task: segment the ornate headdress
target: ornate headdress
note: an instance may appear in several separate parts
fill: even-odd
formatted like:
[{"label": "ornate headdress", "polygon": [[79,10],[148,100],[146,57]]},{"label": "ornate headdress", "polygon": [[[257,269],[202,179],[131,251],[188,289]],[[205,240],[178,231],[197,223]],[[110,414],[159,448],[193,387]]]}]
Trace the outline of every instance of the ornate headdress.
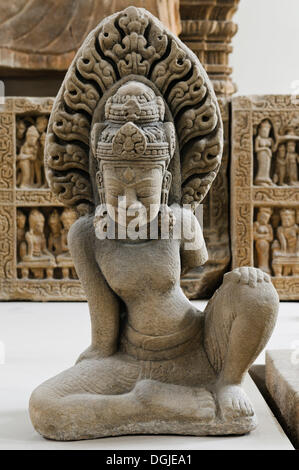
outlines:
[{"label": "ornate headdress", "polygon": [[[223,144],[223,128],[217,99],[207,75],[196,56],[178,39],[148,12],[141,8],[130,7],[125,10],[103,20],[86,38],[71,65],[55,101],[49,122],[45,154],[45,166],[50,186],[64,205],[86,207],[90,205],[92,209],[97,202],[94,181],[96,171],[95,156],[102,162],[112,158],[117,154],[118,159],[146,160],[163,159],[168,164],[174,183],[170,192],[170,202],[197,204],[201,202],[207,193],[220,167]],[[174,122],[178,145],[177,151],[172,150],[173,139],[169,138],[170,128],[164,121],[164,107],[166,114],[166,120]],[[135,81],[135,86],[143,88],[142,92],[130,92],[124,82]],[[106,125],[96,131],[95,124],[106,118]],[[105,102],[105,117],[99,111]]]},{"label": "ornate headdress", "polygon": [[162,98],[158,96],[146,85],[132,80],[119,88],[114,97],[108,99],[105,108],[106,123],[94,125],[92,140],[94,148],[94,154],[101,165],[106,162],[134,162],[151,163],[164,162],[166,168],[174,154],[176,141],[174,125],[170,122],[162,122],[165,112],[165,106]]}]

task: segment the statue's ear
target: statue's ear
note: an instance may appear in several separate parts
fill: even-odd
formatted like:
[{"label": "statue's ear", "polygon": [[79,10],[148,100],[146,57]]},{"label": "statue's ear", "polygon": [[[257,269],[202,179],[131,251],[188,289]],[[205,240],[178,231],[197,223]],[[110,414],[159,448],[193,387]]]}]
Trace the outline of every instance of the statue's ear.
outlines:
[{"label": "statue's ear", "polygon": [[106,124],[102,123],[97,123],[93,125],[90,135],[90,146],[94,157],[96,157],[96,150],[99,137],[103,129],[105,128]]},{"label": "statue's ear", "polygon": [[170,158],[172,158],[174,154],[176,146],[176,137],[175,128],[172,122],[166,122],[165,124],[164,122],[164,127],[168,143],[169,143],[169,150]]},{"label": "statue's ear", "polygon": [[156,101],[159,111],[159,113],[161,121],[165,120],[164,119],[165,113],[165,106],[163,98],[159,96],[156,97]]}]

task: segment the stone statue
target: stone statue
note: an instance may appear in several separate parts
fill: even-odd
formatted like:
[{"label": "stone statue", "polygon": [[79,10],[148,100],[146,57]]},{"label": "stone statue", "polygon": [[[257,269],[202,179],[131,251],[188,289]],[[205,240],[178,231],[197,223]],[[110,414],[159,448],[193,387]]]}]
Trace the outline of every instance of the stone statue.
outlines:
[{"label": "stone statue", "polygon": [[70,274],[71,272],[74,278],[78,277],[77,276],[74,267],[72,258],[68,248],[68,242],[67,238],[69,230],[73,224],[77,219],[77,214],[73,209],[69,208],[65,208],[62,213],[60,218],[62,223],[63,227],[61,231],[61,251],[58,255],[56,259],[57,259],[58,266],[62,268],[62,275],[64,279],[71,278]]},{"label": "stone statue", "polygon": [[17,153],[19,153],[19,152],[25,136],[27,127],[26,124],[23,119],[18,119],[16,125],[16,141]]},{"label": "stone statue", "polygon": [[39,133],[33,125],[28,128],[26,134],[25,143],[21,146],[20,152],[17,156],[17,170],[19,173],[19,188],[28,188],[33,186],[33,173],[34,163],[37,159],[38,147],[38,143]]},{"label": "stone statue", "polygon": [[37,117],[36,122],[36,128],[39,134],[39,146],[38,150],[37,157],[34,162],[34,181],[35,185],[39,188],[44,185],[44,167],[43,163],[44,159],[44,149],[45,145],[46,131],[48,123],[48,118],[43,115]]},{"label": "stone statue", "polygon": [[30,266],[30,269],[36,279],[42,279],[44,276],[44,270],[46,267],[47,273],[47,277],[52,277],[53,269],[55,266],[55,259],[52,253],[48,250],[44,233],[44,229],[45,219],[43,213],[36,209],[32,209],[29,214],[29,231],[26,232],[25,237],[27,244],[27,253],[23,258],[23,266]]},{"label": "stone statue", "polygon": [[288,140],[286,145],[287,147],[287,153],[286,157],[287,163],[287,169],[288,181],[289,185],[293,186],[297,186],[298,184],[298,169],[297,165],[299,161],[299,156],[297,152],[296,151],[296,141],[294,140],[289,136],[290,140]]},{"label": "stone statue", "polygon": [[279,277],[299,274],[299,227],[296,223],[296,210],[287,208],[280,211],[281,224],[277,230],[277,238],[274,242],[272,247],[273,253],[273,268],[275,275]]},{"label": "stone statue", "polygon": [[49,251],[55,255],[55,256],[59,255],[62,251],[62,239],[61,241],[62,236],[61,235],[62,227],[60,219],[60,216],[56,208],[51,213],[48,218],[48,225],[50,229],[50,232],[48,238],[48,243],[47,243]]},{"label": "stone statue", "polygon": [[287,165],[287,156],[286,147],[284,143],[280,143],[278,146],[277,154],[276,159],[276,165],[275,180],[274,182],[281,186],[285,185],[287,172],[286,173]]},{"label": "stone statue", "polygon": [[262,186],[270,186],[274,184],[270,176],[271,164],[273,153],[273,140],[270,136],[271,124],[269,120],[265,119],[261,123],[258,129],[258,134],[255,139],[255,150],[258,164],[258,168],[254,184]]},{"label": "stone statue", "polygon": [[[18,259],[22,261],[26,255],[27,253],[27,245],[25,239],[25,237],[26,215],[19,209],[17,211],[17,216],[16,220],[17,224],[17,251]],[[28,278],[29,274],[29,268],[25,267],[21,269],[21,277],[24,278]]]},{"label": "stone statue", "polygon": [[[243,267],[225,275],[223,284],[209,302],[205,312],[200,312],[185,296],[180,287],[180,274],[206,262],[207,253],[199,222],[192,212],[206,195],[218,171],[221,159],[223,132],[218,104],[208,78],[196,56],[146,10],[131,7],[104,20],[85,40],[67,74],[53,108],[49,123],[45,152],[47,175],[51,187],[61,202],[77,209],[80,217],[71,227],[68,237],[69,247],[89,304],[92,328],[91,344],[74,366],[39,386],[30,398],[30,416],[35,429],[45,437],[58,440],[86,439],[124,434],[157,433],[193,434],[244,434],[256,427],[256,416],[241,384],[248,368],[266,344],[275,324],[278,308],[278,297],[268,275],[259,269]],[[189,206],[181,207],[188,200]]]},{"label": "stone statue", "polygon": [[257,221],[254,222],[253,227],[253,231],[258,264],[257,264],[259,268],[268,274],[271,274],[270,263],[269,265],[270,249],[270,245],[273,240],[273,231],[272,227],[269,223],[272,213],[272,209],[267,207],[261,207],[258,212],[257,217]]}]

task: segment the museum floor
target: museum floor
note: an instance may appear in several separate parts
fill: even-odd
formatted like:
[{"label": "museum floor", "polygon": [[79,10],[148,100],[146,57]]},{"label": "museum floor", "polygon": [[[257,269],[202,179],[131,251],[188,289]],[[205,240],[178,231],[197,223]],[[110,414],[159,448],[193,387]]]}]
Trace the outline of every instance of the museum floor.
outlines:
[{"label": "museum floor", "polygon": [[[86,348],[89,342],[89,319],[87,303],[49,303],[1,302],[0,307],[0,341],[5,350],[5,358],[0,353],[0,380],[1,384],[0,397],[0,449],[103,449],[107,450],[126,449],[175,449],[179,450],[198,449],[292,449],[293,447],[283,432],[252,380],[248,376],[245,387],[253,402],[259,421],[259,427],[249,435],[237,437],[219,437],[145,436],[132,436],[66,443],[59,443],[43,439],[32,429],[27,410],[29,397],[32,390],[44,380],[71,366],[81,351]],[[281,303],[277,326],[271,339],[266,349],[290,349],[295,347],[295,342],[299,343],[299,326],[298,303]],[[264,364],[264,352],[257,359],[256,364]],[[204,308],[205,302],[194,302],[200,309]]]}]

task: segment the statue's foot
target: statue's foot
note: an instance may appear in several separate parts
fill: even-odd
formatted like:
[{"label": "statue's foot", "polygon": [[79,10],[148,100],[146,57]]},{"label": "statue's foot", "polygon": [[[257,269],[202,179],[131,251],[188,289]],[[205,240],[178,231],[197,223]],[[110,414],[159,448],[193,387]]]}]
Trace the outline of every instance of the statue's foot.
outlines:
[{"label": "statue's foot", "polygon": [[151,380],[142,380],[136,384],[134,391],[139,402],[141,402],[146,408],[156,412],[160,410],[160,414],[164,416],[179,416],[182,418],[203,422],[210,422],[216,418],[216,407],[213,396],[209,391],[204,388],[192,388],[179,385],[169,384]]},{"label": "statue's foot", "polygon": [[216,388],[216,395],[218,403],[219,409],[222,419],[226,421],[241,418],[248,417],[252,417],[254,413],[252,405],[249,399],[244,391],[241,386],[237,385],[218,385]]}]

